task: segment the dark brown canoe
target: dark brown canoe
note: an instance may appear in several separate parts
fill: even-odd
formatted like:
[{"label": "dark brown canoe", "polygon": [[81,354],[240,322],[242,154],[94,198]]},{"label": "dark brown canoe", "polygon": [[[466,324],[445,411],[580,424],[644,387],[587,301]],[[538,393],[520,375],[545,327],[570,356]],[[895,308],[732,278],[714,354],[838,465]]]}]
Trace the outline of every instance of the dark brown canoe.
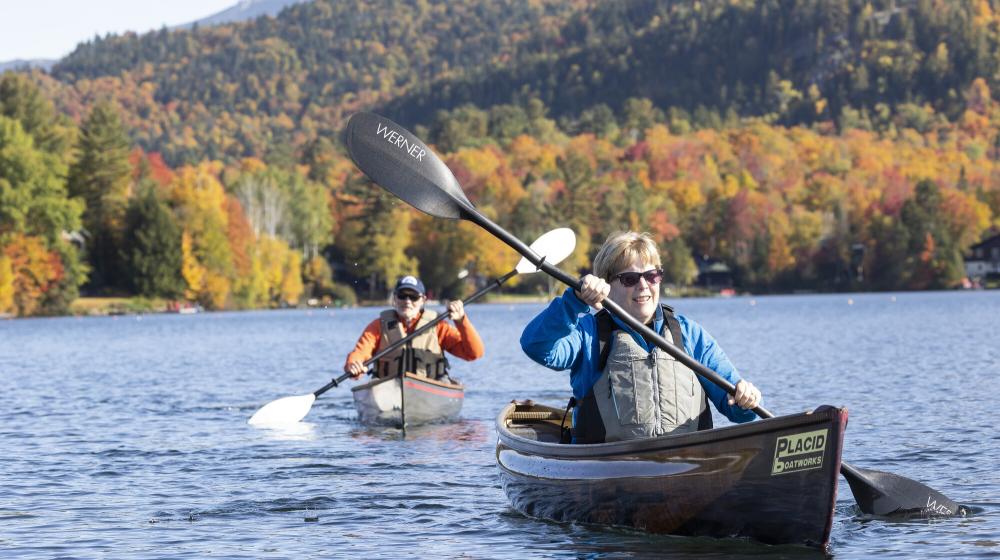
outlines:
[{"label": "dark brown canoe", "polygon": [[768,544],[802,544],[826,549],[831,531],[847,410],[824,405],[809,413],[796,414],[687,434],[600,444],[559,444],[564,410],[527,402],[507,405],[497,418],[498,440],[496,454],[503,487],[513,507],[525,515],[562,522],[576,522],[628,527],[656,533],[720,537],[748,537]]}]

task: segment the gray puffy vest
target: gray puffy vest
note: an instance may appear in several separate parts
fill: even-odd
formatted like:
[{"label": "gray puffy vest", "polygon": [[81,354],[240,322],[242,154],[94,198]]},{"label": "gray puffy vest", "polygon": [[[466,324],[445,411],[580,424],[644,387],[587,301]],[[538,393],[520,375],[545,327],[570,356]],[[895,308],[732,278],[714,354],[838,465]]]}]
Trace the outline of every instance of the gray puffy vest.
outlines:
[{"label": "gray puffy vest", "polygon": [[[595,316],[600,350],[598,367],[603,371],[597,381],[580,403],[575,416],[574,438],[577,443],[597,443],[653,437],[673,433],[683,433],[712,428],[711,410],[707,407],[707,395],[694,372],[658,347],[648,352],[632,338],[630,334],[618,328],[607,311],[601,311]],[[661,335],[683,350],[683,340],[679,324],[670,306],[662,305],[666,327]]]}]

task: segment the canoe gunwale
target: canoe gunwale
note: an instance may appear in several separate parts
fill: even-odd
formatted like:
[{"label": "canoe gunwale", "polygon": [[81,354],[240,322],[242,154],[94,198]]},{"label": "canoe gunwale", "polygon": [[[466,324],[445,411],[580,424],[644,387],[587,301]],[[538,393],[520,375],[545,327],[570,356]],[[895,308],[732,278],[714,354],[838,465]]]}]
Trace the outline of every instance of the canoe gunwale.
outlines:
[{"label": "canoe gunwale", "polygon": [[[589,444],[572,444],[543,442],[517,435],[509,429],[509,416],[520,403],[512,402],[502,409],[496,420],[499,440],[508,448],[524,453],[546,457],[579,458],[624,455],[688,447],[708,443],[737,439],[762,433],[817,424],[826,424],[837,419],[841,409],[828,406],[822,406],[810,411],[765,419],[690,433],[616,442]],[[543,405],[533,404],[532,409],[558,412],[561,416],[563,411]],[[556,426],[560,425],[547,420],[536,421],[526,420],[521,423],[549,422]]]},{"label": "canoe gunwale", "polygon": [[[404,377],[408,381],[414,381],[433,386],[459,391],[464,391],[464,385],[458,382],[449,383],[440,381],[417,375],[413,373],[407,372]],[[363,384],[358,385],[351,388],[352,392],[370,389],[385,382],[400,380],[398,376],[391,376],[393,377],[374,378]]]}]

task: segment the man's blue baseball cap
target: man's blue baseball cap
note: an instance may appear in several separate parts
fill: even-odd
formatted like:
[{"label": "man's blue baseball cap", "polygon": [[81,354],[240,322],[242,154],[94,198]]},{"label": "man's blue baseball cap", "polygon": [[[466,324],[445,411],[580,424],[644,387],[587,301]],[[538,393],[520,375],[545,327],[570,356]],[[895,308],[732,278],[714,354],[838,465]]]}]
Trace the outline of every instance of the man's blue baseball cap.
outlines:
[{"label": "man's blue baseball cap", "polygon": [[426,293],[424,284],[417,278],[413,276],[404,276],[399,279],[394,289],[394,293],[397,294],[404,290],[408,290],[413,291],[422,296]]}]

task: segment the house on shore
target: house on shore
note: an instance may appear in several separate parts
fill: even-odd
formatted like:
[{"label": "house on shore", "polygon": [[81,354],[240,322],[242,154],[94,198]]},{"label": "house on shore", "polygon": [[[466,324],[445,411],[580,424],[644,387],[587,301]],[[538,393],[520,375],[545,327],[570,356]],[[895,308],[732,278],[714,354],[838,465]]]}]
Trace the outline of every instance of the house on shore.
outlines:
[{"label": "house on shore", "polygon": [[990,237],[971,247],[968,255],[964,260],[966,276],[973,281],[990,280],[1000,278],[1000,234]]},{"label": "house on shore", "polygon": [[695,261],[698,270],[698,274],[695,285],[711,290],[729,289],[733,288],[734,283],[733,274],[730,268],[723,262],[704,255],[694,255]]}]

